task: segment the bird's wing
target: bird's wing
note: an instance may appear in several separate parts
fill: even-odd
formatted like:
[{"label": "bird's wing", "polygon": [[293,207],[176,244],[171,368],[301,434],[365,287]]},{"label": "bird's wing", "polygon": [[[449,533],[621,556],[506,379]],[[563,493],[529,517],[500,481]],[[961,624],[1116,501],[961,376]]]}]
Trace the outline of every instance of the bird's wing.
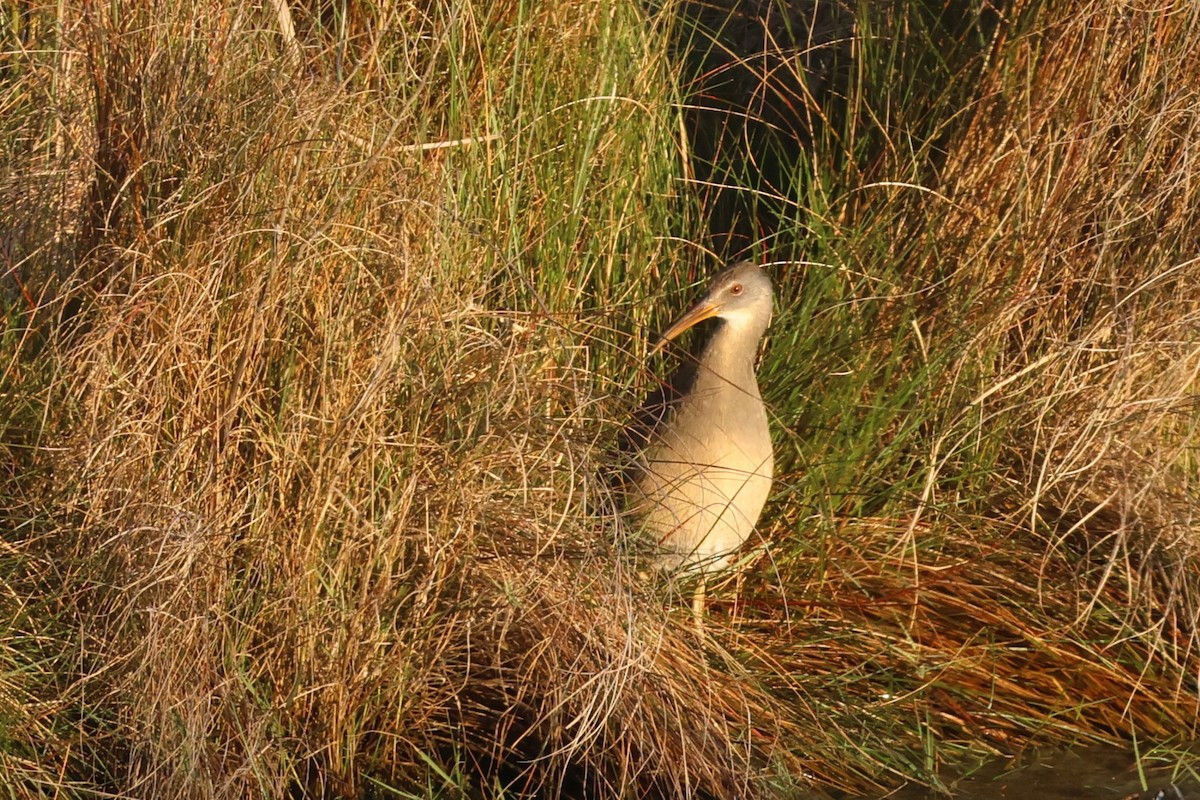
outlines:
[{"label": "bird's wing", "polygon": [[670,420],[681,399],[691,391],[695,383],[698,369],[696,357],[685,355],[666,381],[660,381],[632,416],[631,422],[618,435],[617,469],[614,474],[617,486],[627,485],[639,478],[638,456],[650,446]]}]

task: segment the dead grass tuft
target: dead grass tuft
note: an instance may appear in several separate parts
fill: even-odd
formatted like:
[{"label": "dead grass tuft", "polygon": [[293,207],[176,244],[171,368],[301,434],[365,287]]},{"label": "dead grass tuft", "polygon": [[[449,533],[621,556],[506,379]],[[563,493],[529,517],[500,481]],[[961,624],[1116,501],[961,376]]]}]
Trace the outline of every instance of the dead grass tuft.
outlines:
[{"label": "dead grass tuft", "polygon": [[[1195,290],[1197,249],[1195,159],[1198,52],[1191,43],[1195,11],[1167,3],[1128,13],[1095,3],[1047,21],[1010,53],[1013,68],[998,73],[968,132],[946,167],[947,182],[972,215],[949,213],[946,228],[962,245],[958,279],[979,314],[977,342],[987,349],[1005,343],[993,356],[995,381],[980,394],[981,420],[1006,416],[1009,462],[1023,502],[1018,518],[1029,534],[1046,537],[1048,554],[1069,545],[1085,565],[1091,588],[1080,600],[1079,619],[1088,618],[1114,580],[1128,600],[1130,617],[1168,652],[1196,634],[1195,515],[1192,485],[1199,352],[1194,334],[1200,313]],[[1016,105],[1027,109],[1018,119],[1010,115]]]}]

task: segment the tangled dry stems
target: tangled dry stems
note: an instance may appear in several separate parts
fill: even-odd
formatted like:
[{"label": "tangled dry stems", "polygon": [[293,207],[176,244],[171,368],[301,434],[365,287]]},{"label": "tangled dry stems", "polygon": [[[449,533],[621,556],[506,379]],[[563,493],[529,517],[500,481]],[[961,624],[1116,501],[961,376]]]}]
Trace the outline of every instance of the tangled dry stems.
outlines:
[{"label": "tangled dry stems", "polygon": [[[1019,518],[1031,535],[1046,535],[1049,556],[1072,543],[1084,561],[1100,565],[1077,617],[1087,619],[1112,580],[1128,598],[1129,614],[1162,616],[1145,630],[1170,650],[1177,636],[1190,643],[1196,630],[1195,509],[1190,486],[1198,357],[1195,337],[1200,301],[1195,291],[1197,190],[1189,176],[1195,163],[1197,85],[1190,79],[1200,57],[1184,32],[1197,22],[1194,9],[1166,5],[1147,14],[1128,17],[1100,8],[1047,20],[1046,29],[1011,55],[1040,65],[1027,86],[998,79],[946,171],[955,196],[969,199],[972,217],[950,214],[949,229],[963,245],[961,279],[975,283],[986,338],[1009,343],[997,363],[996,389],[981,402],[982,419],[1010,416],[1009,462],[1023,500]],[[1020,102],[1029,104],[1018,129],[984,124]],[[1015,220],[1013,234],[996,242],[983,220]],[[1076,79],[1079,63],[1095,70],[1092,80]]]}]

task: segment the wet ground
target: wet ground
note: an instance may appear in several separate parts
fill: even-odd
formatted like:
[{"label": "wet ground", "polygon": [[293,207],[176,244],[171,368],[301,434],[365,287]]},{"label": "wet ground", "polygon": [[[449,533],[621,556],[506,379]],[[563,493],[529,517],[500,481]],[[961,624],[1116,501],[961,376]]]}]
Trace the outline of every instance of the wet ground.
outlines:
[{"label": "wet ground", "polygon": [[[1186,753],[1164,754],[1144,754],[1140,766],[1131,752],[1112,748],[1092,747],[1061,752],[1032,751],[1017,759],[1006,759],[990,763],[968,775],[943,778],[951,796],[957,800],[1148,800],[1200,800],[1200,767],[1196,766],[1197,757]],[[908,787],[889,794],[876,796],[878,800],[944,800],[948,796],[922,787]]]}]

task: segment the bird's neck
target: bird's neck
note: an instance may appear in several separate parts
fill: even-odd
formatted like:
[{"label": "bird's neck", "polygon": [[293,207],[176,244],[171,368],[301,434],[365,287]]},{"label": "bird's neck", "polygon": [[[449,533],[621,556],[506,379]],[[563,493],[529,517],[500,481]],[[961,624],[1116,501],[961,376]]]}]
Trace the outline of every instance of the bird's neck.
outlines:
[{"label": "bird's neck", "polygon": [[759,395],[754,368],[759,343],[764,331],[756,326],[741,325],[722,320],[711,335],[700,355],[696,380],[697,389],[715,390],[733,388],[750,393],[755,396]]}]

